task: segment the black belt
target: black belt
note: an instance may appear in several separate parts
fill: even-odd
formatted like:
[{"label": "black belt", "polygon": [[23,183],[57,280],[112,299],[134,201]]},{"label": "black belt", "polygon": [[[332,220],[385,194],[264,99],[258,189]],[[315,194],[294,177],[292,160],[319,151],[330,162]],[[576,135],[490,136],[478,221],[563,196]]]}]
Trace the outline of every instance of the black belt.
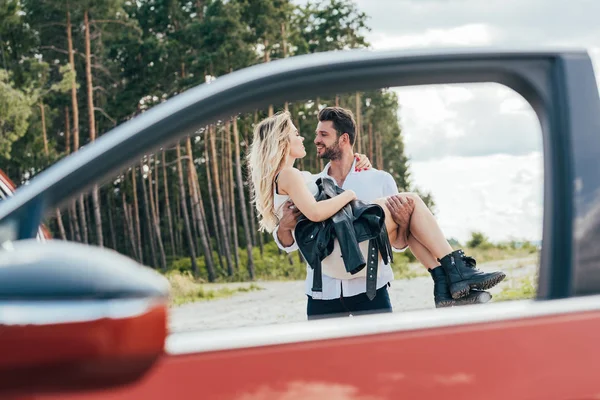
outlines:
[{"label": "black belt", "polygon": [[[370,301],[375,298],[377,289],[377,283],[379,244],[377,238],[369,239],[368,257],[367,258],[365,268],[367,268],[366,279],[366,294]],[[317,257],[316,264],[313,269],[313,275],[312,292],[322,293],[322,270],[320,257]],[[358,272],[362,269],[359,269],[355,272]]]}]

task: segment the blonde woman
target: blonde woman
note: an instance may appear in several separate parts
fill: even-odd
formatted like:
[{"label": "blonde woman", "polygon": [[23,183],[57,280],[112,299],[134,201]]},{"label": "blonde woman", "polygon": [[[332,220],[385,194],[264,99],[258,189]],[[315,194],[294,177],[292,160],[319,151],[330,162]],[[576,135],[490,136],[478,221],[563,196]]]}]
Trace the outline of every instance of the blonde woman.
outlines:
[{"label": "blonde woman", "polygon": [[[436,307],[449,306],[457,303],[473,303],[482,301],[480,291],[492,287],[505,277],[502,272],[484,273],[474,268],[475,261],[460,250],[454,251],[445,239],[434,217],[418,195],[410,193],[398,194],[396,184],[389,173],[371,168],[367,171],[356,174],[351,172],[355,164],[353,147],[355,138],[355,122],[351,111],[337,107],[328,107],[320,110],[315,142],[319,157],[331,160],[320,175],[329,175],[345,190],[340,195],[317,203],[314,196],[317,192],[315,180],[319,177],[293,167],[296,160],[305,157],[304,139],[293,124],[289,112],[280,112],[262,121],[255,127],[253,140],[248,157],[248,163],[252,185],[252,199],[259,214],[260,230],[273,232],[287,212],[283,206],[290,199],[299,212],[312,221],[317,222],[330,218],[348,203],[357,198],[364,201],[379,204],[385,212],[385,222],[390,242],[393,247],[402,249],[408,245],[416,256],[430,271],[435,282],[434,293]],[[314,295],[310,290],[311,270],[307,265],[307,295],[309,299],[307,310],[309,316],[338,313],[353,313],[348,308],[349,301],[345,301],[343,307],[339,308],[336,303],[344,296],[357,297],[357,302],[363,304],[364,276],[335,276],[323,279],[323,297],[320,301],[334,301],[325,307],[311,305]],[[382,294],[376,307],[385,311],[392,311],[386,289],[393,277],[390,266],[382,262],[377,285]],[[399,206],[410,210],[410,218],[400,225],[395,221]],[[293,245],[286,247],[287,251],[295,249]],[[279,231],[274,237],[281,238]],[[486,291],[485,299],[490,300]],[[375,299],[381,295],[379,290]]]}]

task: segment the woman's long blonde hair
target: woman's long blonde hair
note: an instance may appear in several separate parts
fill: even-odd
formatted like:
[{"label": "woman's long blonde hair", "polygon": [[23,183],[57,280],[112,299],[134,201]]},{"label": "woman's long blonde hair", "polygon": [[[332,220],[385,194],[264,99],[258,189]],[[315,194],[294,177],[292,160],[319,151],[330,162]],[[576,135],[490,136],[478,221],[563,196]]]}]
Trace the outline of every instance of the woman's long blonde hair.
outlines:
[{"label": "woman's long blonde hair", "polygon": [[279,222],[274,209],[274,200],[275,178],[277,173],[283,166],[290,147],[289,135],[293,125],[290,113],[286,111],[276,113],[272,116],[261,121],[254,129],[253,139],[247,159],[249,169],[251,177],[251,200],[255,205],[259,215],[259,230],[271,232]]}]

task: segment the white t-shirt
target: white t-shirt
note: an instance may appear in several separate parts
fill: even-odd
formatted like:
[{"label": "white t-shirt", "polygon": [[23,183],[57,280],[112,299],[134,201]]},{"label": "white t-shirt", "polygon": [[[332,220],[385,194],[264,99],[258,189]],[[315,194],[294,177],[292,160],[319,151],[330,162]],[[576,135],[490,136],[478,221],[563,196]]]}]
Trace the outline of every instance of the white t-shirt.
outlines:
[{"label": "white t-shirt", "polygon": [[[398,193],[398,189],[394,179],[389,173],[372,168],[366,171],[356,172],[355,167],[356,159],[341,188],[347,190],[353,190],[356,194],[358,199],[369,202],[381,197],[393,195]],[[307,264],[306,268],[307,274],[305,282],[305,293],[313,298],[326,300],[340,298],[342,294],[345,298],[366,292],[366,278],[344,279],[337,279],[323,274],[323,293],[312,292],[313,272],[312,268]],[[377,290],[394,279],[392,268],[381,260],[379,264],[377,283]],[[297,243],[287,247],[282,246],[277,237],[277,227],[273,232],[274,239],[279,247],[289,253],[298,249]],[[320,176],[327,176],[330,164],[329,162],[320,174],[314,175],[304,171],[305,176],[311,175],[313,184]],[[289,197],[283,195],[280,199],[276,196],[275,201],[280,207],[278,216],[282,215],[281,207]]]}]

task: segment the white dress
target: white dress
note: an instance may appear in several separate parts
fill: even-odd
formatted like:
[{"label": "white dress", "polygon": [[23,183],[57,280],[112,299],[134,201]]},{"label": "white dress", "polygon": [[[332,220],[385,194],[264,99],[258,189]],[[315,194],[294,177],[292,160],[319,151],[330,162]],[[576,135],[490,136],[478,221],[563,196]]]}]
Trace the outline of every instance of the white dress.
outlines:
[{"label": "white dress", "polygon": [[[322,273],[333,278],[346,280],[366,277],[366,272],[367,268],[364,268],[359,272],[353,275],[347,272],[344,265],[341,251],[338,240],[334,239],[334,248],[331,254],[322,261]],[[283,214],[283,205],[291,198],[287,195],[282,195],[277,193],[277,185],[274,191],[274,207],[276,216],[280,220]],[[307,171],[300,171],[309,190],[314,197],[318,192],[318,187],[315,183],[319,176],[313,175]],[[368,258],[368,241],[364,241],[358,244],[365,260]],[[382,269],[378,268],[378,277]],[[381,260],[381,254],[377,257]]]}]

